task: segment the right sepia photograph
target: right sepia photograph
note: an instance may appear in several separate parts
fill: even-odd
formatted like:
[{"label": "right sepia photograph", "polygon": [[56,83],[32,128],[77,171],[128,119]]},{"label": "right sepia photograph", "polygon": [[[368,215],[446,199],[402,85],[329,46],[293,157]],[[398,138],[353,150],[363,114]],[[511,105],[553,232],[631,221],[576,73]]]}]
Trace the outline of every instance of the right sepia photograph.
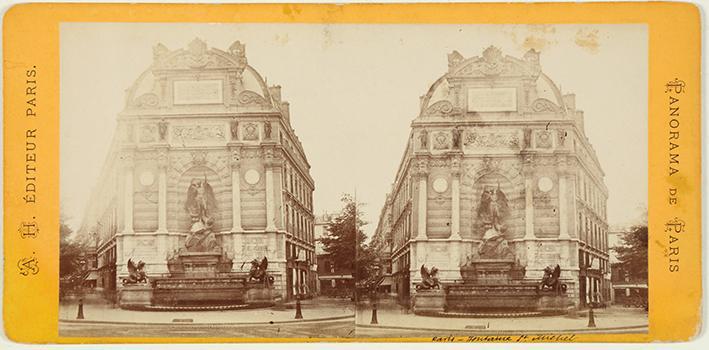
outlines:
[{"label": "right sepia photograph", "polygon": [[436,63],[414,60],[411,75],[420,77],[421,94],[414,115],[397,118],[400,141],[399,154],[386,160],[392,167],[389,173],[377,170],[377,175],[391,185],[380,203],[368,203],[369,209],[378,211],[371,236],[358,245],[358,260],[356,330],[359,337],[426,337],[446,335],[545,333],[646,333],[648,329],[647,122],[647,27],[640,25],[553,25],[503,26],[476,26],[478,34],[438,49]]}]

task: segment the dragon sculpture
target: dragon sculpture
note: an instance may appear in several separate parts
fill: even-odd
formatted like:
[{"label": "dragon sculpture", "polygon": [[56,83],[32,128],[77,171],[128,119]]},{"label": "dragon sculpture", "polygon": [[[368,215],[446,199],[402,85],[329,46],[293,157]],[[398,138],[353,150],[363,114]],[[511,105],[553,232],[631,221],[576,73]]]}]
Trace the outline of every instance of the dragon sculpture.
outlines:
[{"label": "dragon sculpture", "polygon": [[544,275],[541,282],[540,286],[540,290],[545,291],[552,291],[559,295],[565,292],[567,288],[566,284],[562,284],[560,281],[561,268],[558,264],[553,268],[550,266],[545,267],[544,271]]},{"label": "dragon sculpture", "polygon": [[127,263],[129,274],[128,278],[124,278],[122,281],[124,285],[130,284],[147,283],[148,281],[147,276],[144,270],[145,263],[141,260],[136,265],[130,258]]},{"label": "dragon sculpture", "polygon": [[439,280],[437,276],[438,270],[435,266],[430,269],[430,271],[422,264],[420,272],[422,278],[422,282],[416,285],[416,290],[421,290],[440,289],[440,284]]},{"label": "dragon sculpture", "polygon": [[251,262],[251,267],[249,271],[248,280],[249,282],[253,281],[262,282],[267,287],[271,286],[274,282],[274,277],[269,275],[267,272],[268,264],[268,260],[266,256],[262,260],[254,259]]}]

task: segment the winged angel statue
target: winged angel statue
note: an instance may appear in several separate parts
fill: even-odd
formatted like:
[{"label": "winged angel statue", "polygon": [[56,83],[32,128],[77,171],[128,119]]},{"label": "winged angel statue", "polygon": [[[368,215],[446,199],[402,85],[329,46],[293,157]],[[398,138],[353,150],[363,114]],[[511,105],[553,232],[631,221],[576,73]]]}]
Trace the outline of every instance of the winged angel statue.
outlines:
[{"label": "winged angel statue", "polygon": [[205,175],[204,179],[200,179],[196,178],[192,180],[187,191],[187,198],[184,206],[191,219],[191,223],[190,234],[186,240],[185,245],[188,251],[197,251],[201,252],[214,250],[218,247],[216,239],[212,230],[214,221],[211,215],[216,207],[216,201],[213,190]]},{"label": "winged angel statue", "polygon": [[497,187],[487,186],[484,188],[477,211],[479,221],[485,230],[482,238],[482,242],[478,249],[479,258],[488,259],[511,258],[513,254],[509,248],[503,234],[506,228],[503,222],[509,211],[509,208],[506,196],[498,183]]},{"label": "winged angel statue", "polygon": [[477,212],[479,218],[485,225],[489,225],[497,231],[503,231],[502,222],[509,210],[507,199],[504,193],[500,188],[499,182],[496,188],[489,186],[485,186],[484,190],[481,197]]}]

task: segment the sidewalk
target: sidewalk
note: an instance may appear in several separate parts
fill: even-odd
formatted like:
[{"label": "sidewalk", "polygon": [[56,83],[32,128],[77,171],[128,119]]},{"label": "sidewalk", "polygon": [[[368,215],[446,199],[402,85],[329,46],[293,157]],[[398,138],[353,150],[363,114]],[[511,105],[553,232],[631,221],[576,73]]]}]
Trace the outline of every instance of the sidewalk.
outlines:
[{"label": "sidewalk", "polygon": [[259,324],[332,320],[354,318],[354,306],[350,302],[333,299],[324,298],[318,299],[304,300],[301,304],[303,320],[294,319],[295,314],[294,303],[290,303],[276,307],[251,309],[213,311],[142,311],[126,310],[106,304],[84,304],[83,308],[84,320],[77,320],[78,302],[59,303],[59,318],[61,322],[102,323],[158,324]]},{"label": "sidewalk", "polygon": [[377,311],[378,325],[371,325],[372,308],[368,305],[358,310],[356,317],[356,325],[369,328],[410,330],[421,331],[452,331],[509,332],[550,331],[560,332],[598,330],[627,330],[631,332],[647,332],[648,321],[647,312],[641,309],[614,307],[594,310],[596,328],[588,328],[588,311],[580,311],[573,315],[507,318],[466,318],[444,317],[421,316],[406,312],[406,310],[397,305],[386,305]]}]

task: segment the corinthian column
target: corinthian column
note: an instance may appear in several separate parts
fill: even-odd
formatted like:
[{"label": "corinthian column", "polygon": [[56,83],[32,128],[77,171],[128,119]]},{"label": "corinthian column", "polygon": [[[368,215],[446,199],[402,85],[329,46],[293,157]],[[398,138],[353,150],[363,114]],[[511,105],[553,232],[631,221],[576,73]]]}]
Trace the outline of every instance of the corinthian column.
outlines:
[{"label": "corinthian column", "polygon": [[416,239],[427,239],[427,198],[428,176],[427,169],[426,160],[419,160],[418,163],[419,189],[418,206],[418,227]]},{"label": "corinthian column", "polygon": [[159,150],[158,165],[159,170],[158,179],[158,226],[157,233],[167,233],[167,178],[166,174],[167,164],[167,150]]},{"label": "corinthian column", "polygon": [[265,149],[265,156],[266,160],[265,167],[266,167],[265,174],[266,198],[266,231],[272,232],[276,231],[275,222],[275,209],[274,202],[275,200],[274,195],[275,195],[273,179],[274,153],[274,149]]},{"label": "corinthian column", "polygon": [[232,151],[231,168],[232,194],[232,232],[239,232],[243,231],[241,220],[241,215],[240,182],[240,152],[238,149]]},{"label": "corinthian column", "polygon": [[461,239],[460,232],[460,159],[454,158],[451,162],[452,169],[451,170],[451,178],[452,176],[451,185],[452,203],[451,220],[451,234],[450,239]]},{"label": "corinthian column", "polygon": [[124,178],[125,176],[124,185],[124,224],[123,233],[126,234],[133,233],[133,193],[134,167],[132,154],[124,154]]},{"label": "corinthian column", "polygon": [[567,201],[567,194],[566,177],[564,173],[560,173],[558,181],[559,201],[559,213],[560,233],[559,238],[565,239],[569,239],[570,237],[568,230],[568,224]]},{"label": "corinthian column", "polygon": [[534,226],[534,213],[533,190],[534,183],[533,178],[534,175],[531,166],[532,159],[528,156],[525,160],[525,168],[526,168],[523,172],[525,179],[525,234],[524,239],[535,239]]},{"label": "corinthian column", "polygon": [[564,239],[570,239],[568,224],[568,216],[567,185],[567,181],[566,177],[568,172],[566,164],[566,160],[564,156],[560,156],[558,160],[558,178],[559,218],[560,233],[559,238]]}]

